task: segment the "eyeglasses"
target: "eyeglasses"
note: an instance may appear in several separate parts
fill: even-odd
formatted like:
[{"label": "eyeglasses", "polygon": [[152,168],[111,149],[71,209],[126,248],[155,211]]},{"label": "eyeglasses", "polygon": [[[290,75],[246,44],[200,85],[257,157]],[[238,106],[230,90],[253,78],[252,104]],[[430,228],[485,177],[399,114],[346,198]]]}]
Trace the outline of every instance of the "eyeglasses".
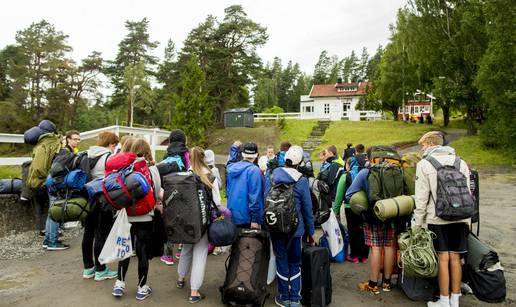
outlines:
[{"label": "eyeglasses", "polygon": [[72,138],[71,140],[79,142],[82,140],[79,138]]}]

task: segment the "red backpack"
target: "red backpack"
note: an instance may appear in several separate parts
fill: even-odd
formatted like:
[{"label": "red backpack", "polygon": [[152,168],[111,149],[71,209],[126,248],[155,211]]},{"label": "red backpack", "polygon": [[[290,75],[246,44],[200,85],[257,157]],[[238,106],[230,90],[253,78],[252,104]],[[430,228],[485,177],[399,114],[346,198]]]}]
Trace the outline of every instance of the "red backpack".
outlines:
[{"label": "red backpack", "polygon": [[[107,175],[114,172],[117,172],[133,164],[133,170],[142,173],[148,181],[150,188],[146,195],[142,198],[136,201],[135,204],[126,209],[129,216],[138,216],[148,214],[155,206],[156,202],[152,186],[152,182],[150,172],[146,161],[142,159],[137,162],[138,156],[131,152],[123,152],[113,155],[111,155],[106,162],[105,173]],[[118,210],[118,209],[122,209],[116,206],[108,199],[109,203]]]}]

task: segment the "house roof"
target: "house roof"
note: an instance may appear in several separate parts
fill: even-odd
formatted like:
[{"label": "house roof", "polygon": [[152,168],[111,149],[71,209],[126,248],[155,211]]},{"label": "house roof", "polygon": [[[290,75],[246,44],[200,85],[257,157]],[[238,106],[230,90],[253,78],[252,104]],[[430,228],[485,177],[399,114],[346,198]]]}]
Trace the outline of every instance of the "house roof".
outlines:
[{"label": "house roof", "polygon": [[429,101],[410,100],[408,100],[406,104],[406,106],[427,106],[431,105],[431,102]]},{"label": "house roof", "polygon": [[[360,96],[366,94],[366,90],[367,82],[355,82],[351,83],[343,83],[329,84],[313,85],[309,95],[311,97],[331,97],[354,96]],[[354,87],[357,89],[354,91],[338,91],[339,88],[349,88]]]}]

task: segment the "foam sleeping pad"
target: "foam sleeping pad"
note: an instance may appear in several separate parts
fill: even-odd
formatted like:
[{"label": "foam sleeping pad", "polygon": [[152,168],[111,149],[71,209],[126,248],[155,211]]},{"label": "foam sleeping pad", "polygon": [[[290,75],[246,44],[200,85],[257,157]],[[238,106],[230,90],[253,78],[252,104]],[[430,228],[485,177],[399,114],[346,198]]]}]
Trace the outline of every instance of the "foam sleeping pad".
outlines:
[{"label": "foam sleeping pad", "polygon": [[384,221],[390,218],[394,218],[402,216],[406,216],[410,215],[413,211],[415,204],[413,196],[400,195],[396,197],[377,201],[373,209],[376,216],[382,221]]}]

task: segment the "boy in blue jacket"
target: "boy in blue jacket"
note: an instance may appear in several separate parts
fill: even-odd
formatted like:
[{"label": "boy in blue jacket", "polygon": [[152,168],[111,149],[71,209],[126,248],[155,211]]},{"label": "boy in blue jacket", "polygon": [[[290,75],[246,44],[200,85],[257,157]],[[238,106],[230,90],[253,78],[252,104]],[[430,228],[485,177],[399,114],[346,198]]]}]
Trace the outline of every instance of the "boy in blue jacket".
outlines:
[{"label": "boy in blue jacket", "polygon": [[245,228],[260,229],[263,222],[264,200],[264,190],[262,176],[260,169],[254,163],[258,155],[258,148],[256,144],[252,143],[247,143],[243,145],[242,156],[242,160],[231,164],[227,166],[227,207],[232,211],[232,220],[238,227]]},{"label": "boy in blue jacket", "polygon": [[314,220],[312,210],[312,203],[310,193],[308,180],[297,169],[303,158],[303,149],[299,146],[291,146],[285,154],[285,167],[279,167],[273,171],[273,178],[274,184],[294,184],[294,199],[299,222],[296,230],[293,236],[286,236],[281,234],[271,233],[271,238],[274,252],[276,257],[278,288],[279,295],[275,299],[276,305],[281,306],[297,307],[300,306],[301,294],[301,266],[302,238],[306,229],[308,232],[310,242],[313,242],[314,228]]}]

